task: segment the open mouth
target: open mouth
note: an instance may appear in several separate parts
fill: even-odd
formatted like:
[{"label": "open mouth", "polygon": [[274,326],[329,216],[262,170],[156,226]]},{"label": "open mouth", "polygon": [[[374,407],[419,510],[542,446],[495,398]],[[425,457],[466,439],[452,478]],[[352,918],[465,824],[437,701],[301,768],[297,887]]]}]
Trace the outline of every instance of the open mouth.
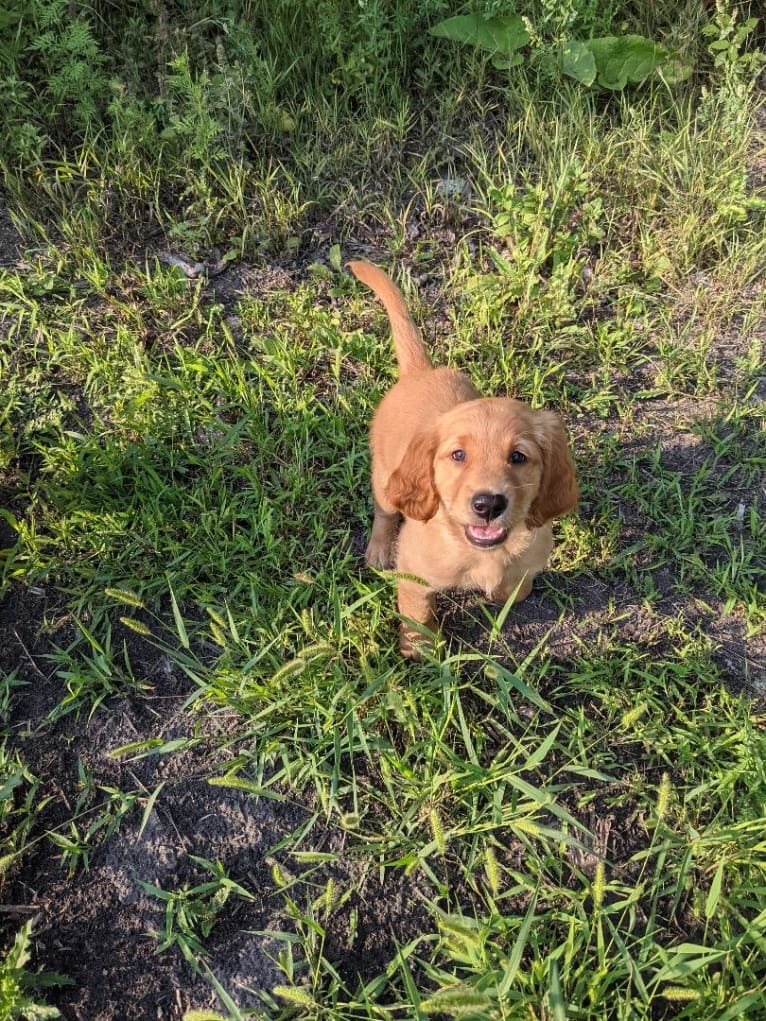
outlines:
[{"label": "open mouth", "polygon": [[497,525],[467,525],[465,528],[465,534],[468,541],[473,545],[480,548],[488,549],[501,545],[507,537],[508,533],[508,529]]}]

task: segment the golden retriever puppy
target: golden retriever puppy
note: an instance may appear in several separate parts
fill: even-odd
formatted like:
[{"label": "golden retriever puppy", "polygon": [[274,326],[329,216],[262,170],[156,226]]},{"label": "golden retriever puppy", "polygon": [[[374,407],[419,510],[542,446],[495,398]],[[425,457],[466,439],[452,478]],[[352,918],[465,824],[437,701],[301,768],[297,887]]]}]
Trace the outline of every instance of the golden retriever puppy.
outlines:
[{"label": "golden retriever puppy", "polygon": [[533,410],[513,399],[480,397],[467,375],[445,367],[433,367],[399,289],[382,270],[362,260],[348,263],[350,270],[376,293],[389,314],[400,377],[381,402],[371,424],[372,483],[375,512],[365,559],[376,568],[394,568],[402,576],[398,583],[398,609],[403,618],[399,645],[404,656],[418,658],[417,643],[426,644],[428,631],[436,631],[435,593],[447,590],[480,590],[492,601],[522,600],[531,592],[533,577],[545,568],[553,546],[551,520],[577,506],[578,496],[577,478],[562,423],[554,412]]}]

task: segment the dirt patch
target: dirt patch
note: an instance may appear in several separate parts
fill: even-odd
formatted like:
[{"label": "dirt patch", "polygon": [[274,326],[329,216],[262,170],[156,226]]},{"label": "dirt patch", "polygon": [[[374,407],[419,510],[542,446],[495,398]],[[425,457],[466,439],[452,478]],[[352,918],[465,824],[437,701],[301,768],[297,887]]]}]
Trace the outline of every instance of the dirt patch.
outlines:
[{"label": "dirt patch", "polygon": [[[74,984],[48,994],[67,1018],[97,1021],[126,1017],[180,1019],[187,1009],[220,1006],[210,983],[193,972],[179,948],[185,932],[181,921],[167,929],[166,902],[144,884],[178,895],[208,881],[216,863],[253,897],[229,896],[204,939],[206,965],[242,1009],[263,1006],[262,995],[285,979],[275,961],[285,944],[269,932],[295,933],[284,899],[308,905],[331,879],[340,907],[323,918],[328,934],[324,954],[351,988],[381,973],[396,955],[398,947],[429,930],[426,902],[433,902],[436,893],[424,879],[407,878],[400,871],[364,873],[343,832],[325,823],[310,798],[257,799],[238,789],[210,784],[209,777],[221,775],[237,749],[229,743],[239,721],[232,713],[199,717],[183,709],[192,689],[163,656],[143,656],[147,668],[140,690],[105,705],[89,720],[68,715],[41,729],[39,723],[62,700],[61,682],[41,670],[47,647],[43,624],[45,598],[12,590],[1,608],[4,638],[0,666],[6,671],[15,661],[29,684],[16,697],[15,744],[49,800],[37,818],[37,832],[73,837],[70,821],[74,816],[82,851],[67,855],[45,836],[4,880],[3,901],[11,907],[3,919],[5,941],[11,938],[19,918],[35,914],[36,965],[68,976]],[[156,740],[175,743],[173,754],[115,755],[116,750]],[[322,853],[322,863],[308,867],[277,846],[304,829],[288,845]],[[176,932],[179,942],[157,955],[158,941]],[[89,840],[83,837],[100,818],[104,829]],[[134,803],[123,815],[126,795]]]},{"label": "dirt patch", "polygon": [[[74,984],[57,1002],[67,1016],[86,1019],[116,1018],[114,992],[119,988],[122,1017],[178,1017],[189,1007],[215,1006],[216,999],[208,984],[196,977],[176,949],[156,956],[157,940],[150,934],[166,932],[165,901],[152,894],[142,883],[176,893],[210,880],[211,874],[193,861],[193,854],[222,865],[231,878],[258,893],[254,902],[232,898],[221,912],[206,944],[208,965],[243,1008],[259,1006],[259,991],[269,990],[281,980],[274,958],[280,948],[276,940],[256,935],[265,930],[280,928],[280,900],[265,860],[274,844],[289,832],[299,812],[257,802],[239,792],[212,788],[203,780],[173,777],[167,795],[159,797],[148,820],[137,810],[113,838],[95,852],[87,870],[74,883],[51,857],[37,864],[32,904],[41,916],[35,933],[41,944],[38,960],[70,977]],[[159,763],[144,772],[155,789],[162,775],[176,770]],[[124,739],[129,733],[112,727],[115,738]],[[179,918],[177,937],[182,940],[186,934]]]}]

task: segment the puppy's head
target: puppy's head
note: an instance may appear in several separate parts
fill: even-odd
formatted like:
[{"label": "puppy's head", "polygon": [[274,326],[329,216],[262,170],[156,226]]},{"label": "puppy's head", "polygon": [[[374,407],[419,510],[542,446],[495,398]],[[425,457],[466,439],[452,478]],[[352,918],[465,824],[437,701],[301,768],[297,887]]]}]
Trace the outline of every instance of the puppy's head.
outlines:
[{"label": "puppy's head", "polygon": [[575,507],[578,497],[576,474],[560,418],[551,412],[533,411],[517,401],[502,399],[479,399],[463,403],[440,417],[435,426],[414,436],[402,461],[388,482],[387,496],[406,517],[427,521],[435,515],[440,505],[451,524],[462,532],[466,541],[476,548],[489,549],[502,545],[511,530],[523,522],[532,529]]}]

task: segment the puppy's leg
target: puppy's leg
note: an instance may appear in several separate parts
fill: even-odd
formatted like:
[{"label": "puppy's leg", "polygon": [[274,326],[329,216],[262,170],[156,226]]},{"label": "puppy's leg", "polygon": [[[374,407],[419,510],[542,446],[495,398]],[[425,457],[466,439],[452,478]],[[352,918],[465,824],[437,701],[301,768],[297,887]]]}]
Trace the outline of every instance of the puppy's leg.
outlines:
[{"label": "puppy's leg", "polygon": [[[398,582],[398,608],[401,615],[431,632],[437,632],[437,621],[435,609],[435,591],[426,585],[403,579]],[[403,656],[416,660],[422,658],[418,647],[430,646],[434,642],[406,620],[400,625],[400,650]]]},{"label": "puppy's leg", "polygon": [[504,578],[502,583],[491,593],[490,600],[495,603],[502,604],[506,603],[511,596],[514,596],[513,603],[518,603],[527,598],[530,594],[533,588],[533,576],[528,574],[523,577],[515,574]]},{"label": "puppy's leg", "polygon": [[370,538],[366,550],[365,557],[366,561],[370,566],[381,569],[389,569],[393,567],[394,561],[394,546],[398,531],[401,515],[395,510],[388,512],[375,501],[375,507],[373,524]]},{"label": "puppy's leg", "polygon": [[534,578],[545,569],[553,548],[553,538],[550,524],[546,524],[532,533],[529,546],[520,556],[507,565],[505,574],[501,582],[491,594],[491,601],[505,603],[515,592],[514,603],[518,603],[527,598],[532,591]]}]

